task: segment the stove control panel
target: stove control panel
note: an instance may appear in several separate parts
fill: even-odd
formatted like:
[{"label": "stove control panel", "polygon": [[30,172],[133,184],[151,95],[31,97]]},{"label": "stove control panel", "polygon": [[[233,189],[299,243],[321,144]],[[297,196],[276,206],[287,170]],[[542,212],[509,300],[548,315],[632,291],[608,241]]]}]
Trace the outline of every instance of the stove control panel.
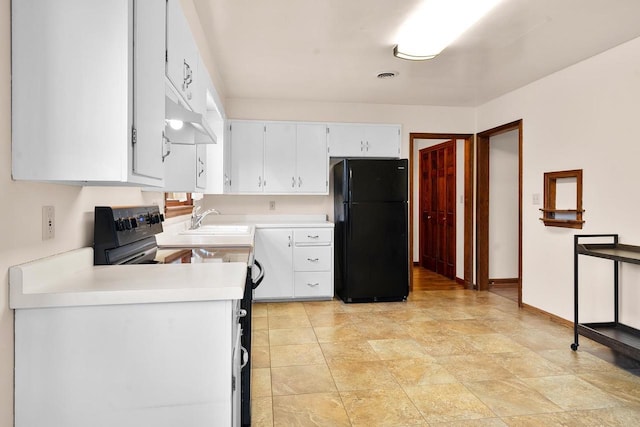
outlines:
[{"label": "stove control panel", "polygon": [[162,232],[162,223],[165,217],[160,213],[159,206],[152,206],[120,207],[95,207],[94,240],[95,244],[109,248],[118,247],[130,243],[138,241]]}]

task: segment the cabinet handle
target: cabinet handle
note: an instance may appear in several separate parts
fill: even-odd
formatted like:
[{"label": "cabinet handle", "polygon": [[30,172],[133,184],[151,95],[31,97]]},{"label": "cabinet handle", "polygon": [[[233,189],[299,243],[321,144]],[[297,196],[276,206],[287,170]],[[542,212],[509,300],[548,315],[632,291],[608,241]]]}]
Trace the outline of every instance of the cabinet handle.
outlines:
[{"label": "cabinet handle", "polygon": [[288,237],[288,247],[291,247],[292,243],[292,238],[290,234]]},{"label": "cabinet handle", "polygon": [[308,258],[306,259],[310,262],[318,262],[319,260],[319,258]]},{"label": "cabinet handle", "polygon": [[314,287],[319,286],[319,282],[315,282],[317,283],[307,283],[307,286],[312,287]]},{"label": "cabinet handle", "polygon": [[242,360],[241,369],[245,367],[247,364],[249,360],[249,357],[248,352],[245,348],[241,346],[242,356]]},{"label": "cabinet handle", "polygon": [[295,186],[295,177],[292,177],[292,188],[296,187]]},{"label": "cabinet handle", "polygon": [[258,178],[258,186],[259,188],[262,187],[262,178],[260,175]]},{"label": "cabinet handle", "polygon": [[361,152],[364,151],[364,143],[363,141],[359,141],[361,142]]},{"label": "cabinet handle", "polygon": [[204,169],[201,169],[198,174],[198,177],[201,177],[202,173],[203,175]]},{"label": "cabinet handle", "polygon": [[193,80],[193,73],[190,66],[189,65],[186,61],[187,60],[183,60],[183,91],[187,91],[186,90],[192,82]]},{"label": "cabinet handle", "polygon": [[163,147],[166,147],[166,152],[163,152],[162,156],[162,160],[163,164],[165,160],[171,153],[171,142],[165,135],[163,131],[162,135],[163,141]]},{"label": "cabinet handle", "polygon": [[307,238],[314,239],[318,239],[319,237],[319,235],[307,235]]},{"label": "cabinet handle", "polygon": [[301,187],[302,187],[302,181],[301,177],[298,177],[298,186]]},{"label": "cabinet handle", "polygon": [[369,141],[366,141],[366,150],[368,153],[369,149]]},{"label": "cabinet handle", "polygon": [[239,309],[237,313],[238,317],[246,317],[247,315],[247,310],[245,309]]}]

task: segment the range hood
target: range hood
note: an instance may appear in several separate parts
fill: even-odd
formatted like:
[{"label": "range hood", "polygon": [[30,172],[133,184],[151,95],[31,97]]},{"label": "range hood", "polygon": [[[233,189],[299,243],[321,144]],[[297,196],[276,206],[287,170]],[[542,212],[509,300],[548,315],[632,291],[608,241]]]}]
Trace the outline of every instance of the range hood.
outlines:
[{"label": "range hood", "polygon": [[165,136],[170,143],[181,144],[216,144],[218,139],[203,115],[189,110],[178,103],[172,100],[169,96],[165,96],[165,115],[166,119],[165,132]]}]

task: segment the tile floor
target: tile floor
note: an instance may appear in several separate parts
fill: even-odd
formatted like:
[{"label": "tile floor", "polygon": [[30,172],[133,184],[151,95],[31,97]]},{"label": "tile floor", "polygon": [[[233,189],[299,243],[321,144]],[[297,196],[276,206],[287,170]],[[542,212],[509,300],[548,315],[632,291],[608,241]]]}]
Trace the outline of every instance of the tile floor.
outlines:
[{"label": "tile floor", "polygon": [[256,303],[253,310],[254,340],[252,379],[253,426],[593,426],[640,426],[640,363],[617,357],[606,348],[581,336],[579,352],[571,352],[572,330],[533,313],[518,309],[514,302],[493,293],[455,290],[451,291],[416,291],[406,303],[345,304],[337,300],[322,302]]}]

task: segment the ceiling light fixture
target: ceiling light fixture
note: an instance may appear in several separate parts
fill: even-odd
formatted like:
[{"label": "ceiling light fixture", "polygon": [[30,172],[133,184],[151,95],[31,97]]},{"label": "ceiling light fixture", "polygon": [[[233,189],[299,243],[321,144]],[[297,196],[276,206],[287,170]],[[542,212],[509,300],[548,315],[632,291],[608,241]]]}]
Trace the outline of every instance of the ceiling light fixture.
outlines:
[{"label": "ceiling light fixture", "polygon": [[427,60],[435,57],[451,43],[498,4],[502,0],[425,0],[401,27],[396,38],[397,42],[393,52],[395,57],[411,60]]}]

